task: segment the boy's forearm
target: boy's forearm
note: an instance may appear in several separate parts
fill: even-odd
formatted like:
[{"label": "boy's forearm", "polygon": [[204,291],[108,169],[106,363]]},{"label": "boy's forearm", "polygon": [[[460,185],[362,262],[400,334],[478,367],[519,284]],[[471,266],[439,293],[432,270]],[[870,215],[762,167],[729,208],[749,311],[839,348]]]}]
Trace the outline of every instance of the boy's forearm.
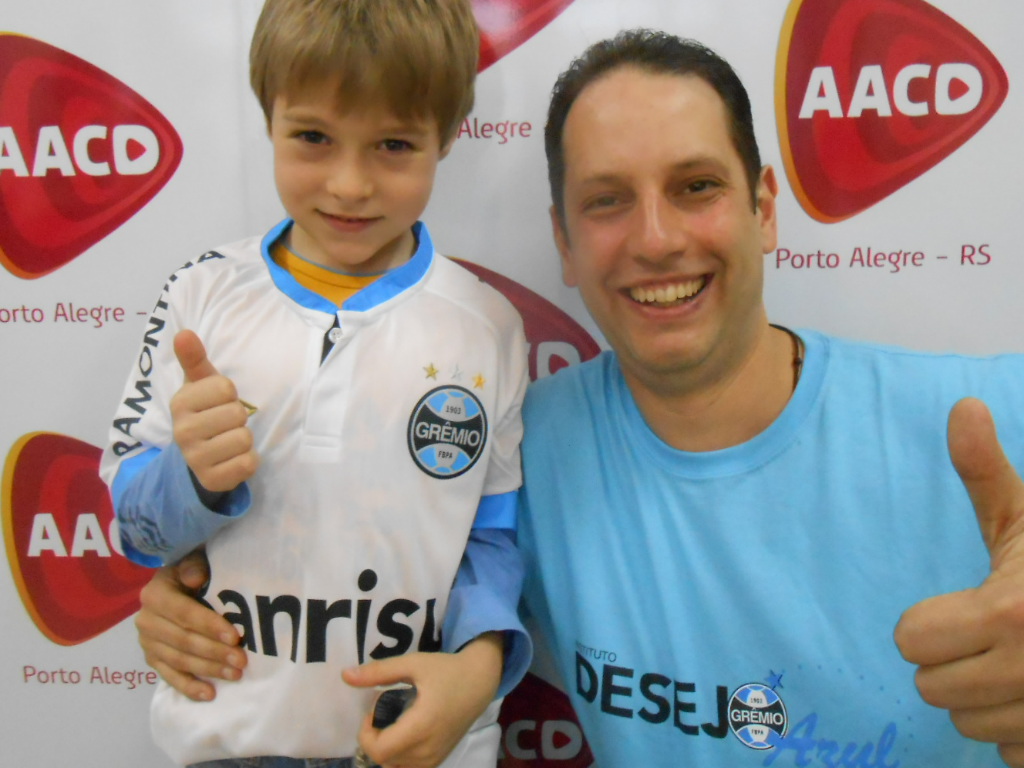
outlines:
[{"label": "boy's forearm", "polygon": [[175,445],[163,449],[149,449],[159,453],[123,485],[116,484],[115,507],[125,554],[136,563],[152,567],[175,562],[201,544],[233,518],[245,512],[249,506],[249,491],[244,485],[222,500],[216,513],[207,508],[196,492],[187,465]]},{"label": "boy's forearm", "polygon": [[507,694],[524,677],[532,658],[532,642],[518,615],[518,605],[522,587],[523,567],[513,532],[506,529],[474,529],[471,533],[451,594],[442,633],[445,651],[458,652],[474,640],[487,634],[498,634],[503,650],[502,678],[497,693],[499,697]]},{"label": "boy's forearm", "polygon": [[484,664],[497,662],[499,668],[503,664],[504,654],[504,632],[492,631],[478,636],[464,645],[457,653],[477,658]]},{"label": "boy's forearm", "polygon": [[504,632],[487,632],[475,638],[462,647],[457,654],[466,664],[465,673],[480,681],[491,679],[493,683],[491,699],[496,697],[502,678],[502,672],[504,668]]}]

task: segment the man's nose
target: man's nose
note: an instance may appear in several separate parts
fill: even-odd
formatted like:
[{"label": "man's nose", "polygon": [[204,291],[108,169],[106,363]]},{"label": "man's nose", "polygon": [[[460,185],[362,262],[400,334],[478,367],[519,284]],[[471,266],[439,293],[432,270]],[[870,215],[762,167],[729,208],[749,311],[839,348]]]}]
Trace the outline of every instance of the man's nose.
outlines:
[{"label": "man's nose", "polygon": [[633,231],[632,252],[636,257],[655,262],[685,250],[688,239],[684,221],[676,207],[662,194],[653,193],[642,197],[637,207]]}]

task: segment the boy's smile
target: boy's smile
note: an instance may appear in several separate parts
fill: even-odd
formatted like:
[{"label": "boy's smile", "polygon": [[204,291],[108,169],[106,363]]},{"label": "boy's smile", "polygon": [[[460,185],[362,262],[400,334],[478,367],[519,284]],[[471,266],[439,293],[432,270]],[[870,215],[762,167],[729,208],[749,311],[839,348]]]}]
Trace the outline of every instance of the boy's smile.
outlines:
[{"label": "boy's smile", "polygon": [[380,273],[404,263],[417,247],[411,229],[428,203],[437,164],[448,148],[441,148],[437,125],[431,118],[401,120],[383,107],[355,107],[344,114],[339,111],[333,82],[295,94],[278,96],[274,102],[270,127],[277,189],[285,209],[295,222],[290,235],[290,248],[301,257],[329,268],[350,273]]},{"label": "boy's smile", "polygon": [[380,217],[371,218],[363,217],[354,217],[338,216],[327,213],[321,213],[328,223],[340,232],[356,233],[364,230],[374,222],[382,220]]}]

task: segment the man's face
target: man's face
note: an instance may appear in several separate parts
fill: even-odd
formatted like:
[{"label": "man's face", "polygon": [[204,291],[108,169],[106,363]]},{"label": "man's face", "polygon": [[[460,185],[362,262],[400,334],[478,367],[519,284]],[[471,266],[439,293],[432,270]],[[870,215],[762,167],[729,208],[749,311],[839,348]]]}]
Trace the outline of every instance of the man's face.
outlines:
[{"label": "man's face", "polygon": [[725,106],[713,88],[696,76],[655,74],[630,66],[611,71],[586,87],[573,104],[564,126],[565,186],[565,225],[552,215],[566,284],[579,287],[584,302],[621,361],[626,375],[656,386],[661,376],[691,371],[710,376],[727,375],[741,360],[764,322],[762,298],[763,254],[775,249],[775,177],[769,167],[761,174],[755,211],[741,159],[730,138]]}]

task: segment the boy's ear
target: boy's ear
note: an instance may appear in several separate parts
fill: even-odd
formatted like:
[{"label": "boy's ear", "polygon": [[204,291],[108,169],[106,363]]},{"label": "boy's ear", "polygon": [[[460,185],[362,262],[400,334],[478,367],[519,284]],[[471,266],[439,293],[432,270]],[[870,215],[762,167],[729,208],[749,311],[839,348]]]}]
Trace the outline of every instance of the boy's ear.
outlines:
[{"label": "boy's ear", "polygon": [[441,147],[440,152],[439,159],[444,159],[448,154],[452,148],[457,138],[453,136],[448,142]]}]

